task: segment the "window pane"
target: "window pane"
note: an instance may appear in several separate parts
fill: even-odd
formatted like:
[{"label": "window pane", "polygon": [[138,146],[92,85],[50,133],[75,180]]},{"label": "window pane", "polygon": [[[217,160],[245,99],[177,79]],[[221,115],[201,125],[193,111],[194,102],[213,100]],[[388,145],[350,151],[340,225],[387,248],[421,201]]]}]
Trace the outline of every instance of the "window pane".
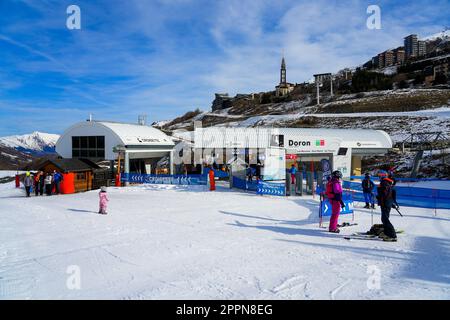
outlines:
[{"label": "window pane", "polygon": [[89,150],[88,154],[90,158],[95,158],[96,156],[96,151],[94,150]]},{"label": "window pane", "polygon": [[105,155],[105,154],[104,150],[102,150],[98,149],[97,152],[97,157],[103,159],[104,159]]},{"label": "window pane", "polygon": [[104,149],[105,145],[105,137],[103,136],[98,136],[97,139],[97,148],[102,149]]},{"label": "window pane", "polygon": [[72,137],[72,148],[80,148],[80,138],[78,137]]},{"label": "window pane", "polygon": [[72,157],[79,157],[80,155],[80,154],[79,150],[77,150],[73,149],[72,152]]},{"label": "window pane", "polygon": [[87,157],[88,155],[88,154],[87,150],[83,150],[83,148],[80,153],[80,156],[83,157]]},{"label": "window pane", "polygon": [[81,148],[85,149],[88,148],[88,141],[87,137],[81,137]]},{"label": "window pane", "polygon": [[90,136],[92,137],[88,137],[88,141],[89,145],[88,148],[91,149],[95,149],[97,147],[96,144],[96,137],[94,136]]}]

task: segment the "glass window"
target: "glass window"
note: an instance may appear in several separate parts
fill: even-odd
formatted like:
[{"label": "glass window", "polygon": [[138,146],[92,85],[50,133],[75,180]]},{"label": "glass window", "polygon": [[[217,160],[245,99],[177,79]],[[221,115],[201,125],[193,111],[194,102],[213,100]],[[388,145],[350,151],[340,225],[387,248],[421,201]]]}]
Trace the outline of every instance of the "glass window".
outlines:
[{"label": "glass window", "polygon": [[76,149],[80,148],[80,137],[72,137],[72,148],[76,148]]},{"label": "glass window", "polygon": [[99,159],[104,159],[105,155],[105,149],[104,151],[105,141],[105,136],[73,136],[72,139],[72,157],[77,157]]},{"label": "glass window", "polygon": [[83,149],[87,149],[88,147],[88,137],[80,137],[81,141],[81,148]]},{"label": "glass window", "polygon": [[102,149],[104,149],[105,145],[105,137],[103,136],[98,136],[97,139],[97,148]]},{"label": "glass window", "polygon": [[88,138],[88,147],[89,149],[93,149],[97,148],[96,140],[97,140],[95,136],[91,136],[89,137]]}]

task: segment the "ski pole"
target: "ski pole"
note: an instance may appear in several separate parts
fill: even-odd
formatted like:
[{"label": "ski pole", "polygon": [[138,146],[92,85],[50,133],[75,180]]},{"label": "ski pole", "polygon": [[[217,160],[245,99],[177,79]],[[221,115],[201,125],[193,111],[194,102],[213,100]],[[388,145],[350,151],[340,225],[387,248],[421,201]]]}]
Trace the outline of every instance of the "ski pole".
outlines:
[{"label": "ski pole", "polygon": [[403,217],[403,216],[400,211],[399,211],[397,207],[393,208],[398,212],[401,217]]}]

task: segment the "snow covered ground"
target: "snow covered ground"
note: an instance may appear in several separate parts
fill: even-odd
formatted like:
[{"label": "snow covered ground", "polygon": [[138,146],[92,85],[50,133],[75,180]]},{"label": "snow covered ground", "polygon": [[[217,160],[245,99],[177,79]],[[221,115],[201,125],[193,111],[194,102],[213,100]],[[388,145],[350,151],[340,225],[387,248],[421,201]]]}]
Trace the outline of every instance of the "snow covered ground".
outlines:
[{"label": "snow covered ground", "polygon": [[[220,187],[217,192],[205,192],[204,187],[146,186],[109,189],[110,207],[106,216],[96,214],[98,199],[97,191],[72,195],[23,198],[23,191],[14,189],[12,183],[0,185],[0,299],[31,298],[92,299],[96,298],[115,299],[394,299],[450,299],[450,210],[438,210],[435,217],[433,209],[403,208],[404,219],[393,213],[392,221],[397,228],[405,230],[397,243],[388,243],[376,240],[345,240],[342,235],[365,230],[372,224],[370,212],[357,208],[355,218],[359,225],[342,229],[342,234],[331,234],[318,227],[318,199],[272,197],[234,191]],[[81,289],[69,289],[66,284],[79,270]],[[345,216],[341,221],[351,221],[351,216]],[[379,222],[378,212],[373,219]]]}]

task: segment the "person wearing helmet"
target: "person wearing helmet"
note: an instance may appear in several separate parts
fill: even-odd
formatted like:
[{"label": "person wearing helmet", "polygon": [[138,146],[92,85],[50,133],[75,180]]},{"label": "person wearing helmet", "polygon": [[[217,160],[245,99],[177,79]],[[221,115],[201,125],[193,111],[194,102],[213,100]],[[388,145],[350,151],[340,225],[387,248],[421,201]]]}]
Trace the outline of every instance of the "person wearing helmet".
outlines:
[{"label": "person wearing helmet", "polygon": [[366,204],[364,208],[368,209],[370,208],[374,209],[375,208],[375,204],[373,192],[375,185],[373,181],[371,180],[370,175],[369,173],[366,173],[364,178],[362,182],[362,188],[365,201]]},{"label": "person wearing helmet", "polygon": [[396,232],[394,227],[390,221],[390,212],[392,208],[399,208],[398,204],[396,200],[396,192],[393,185],[394,181],[387,177],[382,179],[378,188],[377,189],[377,196],[378,204],[381,209],[381,218],[383,225],[383,232],[378,236],[385,241],[389,241],[393,242],[397,241],[397,237]]},{"label": "person wearing helmet", "polygon": [[23,183],[25,187],[26,195],[28,198],[29,196],[30,198],[31,188],[33,184],[33,178],[31,177],[31,173],[28,171],[27,170]]},{"label": "person wearing helmet", "polygon": [[327,196],[331,204],[332,208],[332,214],[330,219],[329,232],[338,233],[341,231],[337,228],[338,220],[341,208],[345,207],[342,200],[342,188],[340,180],[342,179],[342,173],[336,170],[332,172],[331,179],[327,184],[326,191]]}]

